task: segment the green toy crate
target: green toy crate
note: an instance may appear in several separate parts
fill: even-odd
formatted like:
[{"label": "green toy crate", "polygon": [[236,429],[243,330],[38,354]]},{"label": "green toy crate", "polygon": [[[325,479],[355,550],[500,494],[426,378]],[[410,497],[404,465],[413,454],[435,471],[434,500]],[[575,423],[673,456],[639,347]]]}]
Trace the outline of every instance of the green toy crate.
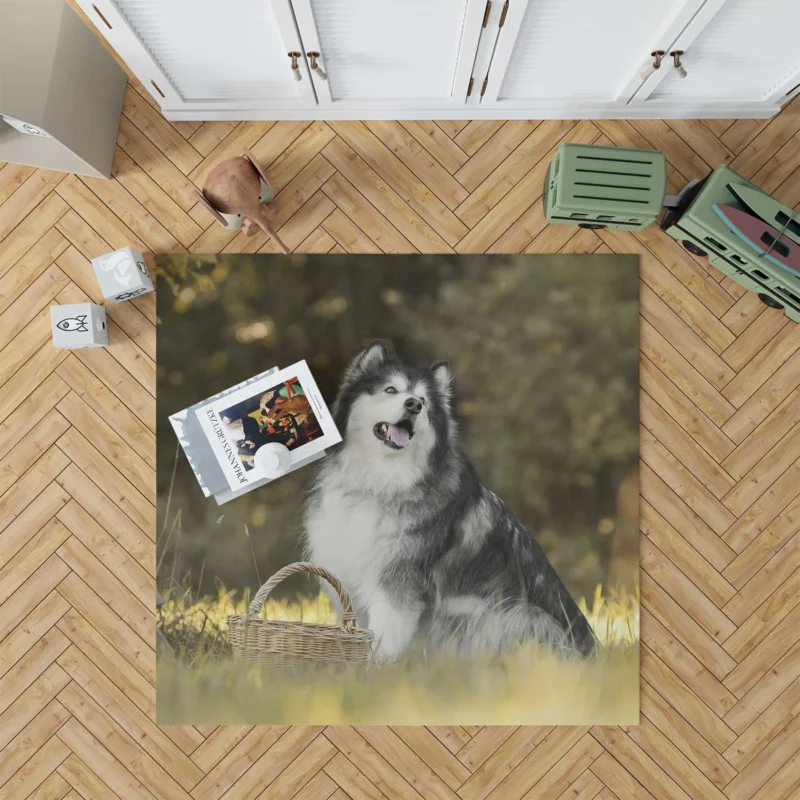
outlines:
[{"label": "green toy crate", "polygon": [[680,206],[668,210],[661,222],[661,228],[669,235],[682,243],[685,249],[698,256],[708,256],[711,264],[749,290],[757,292],[763,303],[775,308],[783,308],[790,319],[800,323],[800,277],[772,263],[755,252],[725,224],[712,208],[713,204],[725,204],[747,211],[736,196],[727,188],[728,184],[738,184],[762,191],[728,166],[721,166],[713,171],[706,179],[682,194]]},{"label": "green toy crate", "polygon": [[606,227],[623,230],[640,230],[654,221],[662,209],[666,190],[666,160],[662,151],[644,150],[577,144],[563,144],[559,148],[548,169],[544,187],[544,204],[547,221],[551,223],[571,224],[586,228],[599,228]]}]

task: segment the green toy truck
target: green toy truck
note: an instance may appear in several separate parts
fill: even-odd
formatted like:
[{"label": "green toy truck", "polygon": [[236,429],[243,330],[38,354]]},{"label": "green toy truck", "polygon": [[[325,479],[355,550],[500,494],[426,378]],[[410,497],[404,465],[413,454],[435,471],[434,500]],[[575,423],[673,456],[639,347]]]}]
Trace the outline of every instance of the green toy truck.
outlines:
[{"label": "green toy truck", "polygon": [[[779,247],[781,237],[787,245],[800,245],[800,216],[775,201],[728,166],[720,166],[701,181],[693,180],[676,196],[666,196],[666,158],[660,151],[573,144],[562,144],[548,168],[544,185],[543,200],[547,222],[596,229],[640,230],[656,220],[666,205],[659,227],[697,257],[707,257],[712,265],[747,289],[757,293],[762,302],[771,307],[785,310],[786,316],[800,323],[800,274],[757,251],[727,225],[720,214],[720,209],[731,208],[746,212],[773,226],[774,243],[770,247]],[[732,187],[747,187],[755,192],[744,193],[762,200],[756,204],[780,208],[777,221],[764,215],[759,208],[746,208]]]},{"label": "green toy truck", "polygon": [[800,276],[786,270],[761,257],[730,229],[713,209],[713,205],[726,205],[747,211],[729,185],[741,185],[760,190],[728,166],[721,166],[682,195],[678,206],[667,210],[659,226],[671,237],[681,242],[685,249],[697,256],[707,256],[712,265],[749,290],[757,293],[762,302],[771,307],[784,309],[787,316],[795,322],[800,322]]}]

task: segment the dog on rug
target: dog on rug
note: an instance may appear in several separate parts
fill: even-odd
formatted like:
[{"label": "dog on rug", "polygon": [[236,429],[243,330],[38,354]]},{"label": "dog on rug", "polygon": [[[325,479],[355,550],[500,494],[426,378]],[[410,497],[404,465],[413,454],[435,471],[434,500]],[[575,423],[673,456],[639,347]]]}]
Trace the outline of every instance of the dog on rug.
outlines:
[{"label": "dog on rug", "polygon": [[444,361],[424,368],[411,367],[390,353],[377,341],[355,356],[344,374],[331,411],[344,440],[323,461],[305,509],[307,559],[339,577],[354,602],[360,626],[374,631],[376,657],[384,661],[396,661],[415,642],[427,649],[449,648],[464,656],[508,651],[527,642],[542,643],[561,653],[589,656],[595,652],[595,638],[587,621],[533,536],[481,479],[462,448],[452,410],[450,369]]}]

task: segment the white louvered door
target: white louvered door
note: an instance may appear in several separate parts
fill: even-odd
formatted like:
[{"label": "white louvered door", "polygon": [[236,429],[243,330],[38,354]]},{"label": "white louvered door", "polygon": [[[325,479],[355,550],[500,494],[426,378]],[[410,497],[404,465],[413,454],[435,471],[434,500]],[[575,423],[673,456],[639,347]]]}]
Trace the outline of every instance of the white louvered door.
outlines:
[{"label": "white louvered door", "polygon": [[800,0],[712,0],[703,11],[707,19],[695,19],[670,46],[670,50],[683,52],[680,58],[686,75],[683,79],[669,63],[666,69],[643,85],[634,99],[634,104],[654,104],[677,103],[701,109],[709,102],[757,102],[770,100],[780,102],[795,91],[800,80]]},{"label": "white louvered door", "polygon": [[505,25],[500,32],[486,80],[486,89],[480,105],[515,107],[540,104],[549,108],[605,106],[625,103],[641,84],[640,73],[650,59],[649,54],[659,47],[660,42],[673,39],[703,0],[672,0],[668,3],[644,0],[509,0],[509,9]]},{"label": "white louvered door", "polygon": [[289,0],[77,0],[82,8],[164,109],[190,111],[194,108],[208,110],[293,109],[314,108],[316,100],[304,57],[298,57],[298,72],[291,69],[291,52],[301,53],[302,47]]},{"label": "white louvered door", "polygon": [[452,103],[463,104],[477,47],[486,0],[291,0],[305,53],[320,53],[316,63],[328,76],[312,75],[319,106],[345,106],[366,113],[405,107],[441,107]]},{"label": "white louvered door", "polygon": [[[800,48],[795,44],[800,16],[800,0],[75,0],[155,99],[169,120],[529,118],[705,118],[768,117],[800,90]],[[668,52],[680,49],[687,77],[680,80]],[[652,51],[666,51],[659,69],[651,71]]]}]

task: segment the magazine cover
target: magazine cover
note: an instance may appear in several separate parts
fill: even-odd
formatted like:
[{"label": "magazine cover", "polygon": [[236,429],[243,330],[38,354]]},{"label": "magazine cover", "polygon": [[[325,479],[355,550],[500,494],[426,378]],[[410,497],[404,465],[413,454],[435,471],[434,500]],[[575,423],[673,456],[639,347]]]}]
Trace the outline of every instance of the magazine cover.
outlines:
[{"label": "magazine cover", "polygon": [[283,371],[273,367],[169,416],[169,421],[202,493],[222,505],[323,457],[326,449],[342,440],[305,361]]},{"label": "magazine cover", "polygon": [[198,408],[195,413],[212,447],[212,451],[232,490],[241,489],[264,477],[259,467],[259,451],[264,445],[280,444],[290,452],[290,468],[340,442],[341,438],[305,361],[301,361]]}]

